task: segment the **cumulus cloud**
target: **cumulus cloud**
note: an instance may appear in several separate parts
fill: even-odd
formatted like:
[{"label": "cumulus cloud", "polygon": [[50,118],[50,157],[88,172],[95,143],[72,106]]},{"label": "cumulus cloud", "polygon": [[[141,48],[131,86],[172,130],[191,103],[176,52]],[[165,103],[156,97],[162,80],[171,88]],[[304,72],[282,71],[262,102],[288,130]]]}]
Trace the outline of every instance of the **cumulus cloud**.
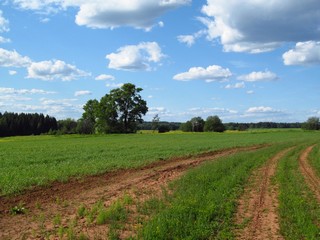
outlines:
[{"label": "cumulus cloud", "polygon": [[250,74],[244,75],[239,76],[238,79],[239,80],[250,82],[267,81],[273,81],[278,79],[278,77],[275,73],[265,70],[267,71],[261,72],[263,71],[255,72],[251,72]]},{"label": "cumulus cloud", "polygon": [[227,79],[232,76],[232,75],[231,71],[227,68],[222,68],[221,66],[215,65],[211,65],[206,68],[200,67],[194,67],[190,68],[187,72],[180,73],[178,74],[173,77],[174,80],[184,81],[199,80],[205,80],[206,82],[219,81]]},{"label": "cumulus cloud", "polygon": [[102,74],[98,76],[94,79],[100,81],[109,80],[113,80],[111,81],[115,80],[115,77],[111,75],[103,74]]},{"label": "cumulus cloud", "polygon": [[90,95],[93,93],[91,91],[85,90],[79,90],[81,91],[76,91],[74,94],[74,96],[77,96],[75,97],[80,96]]},{"label": "cumulus cloud", "polygon": [[65,63],[64,61],[58,60],[51,60],[53,61],[49,61],[33,62],[28,68],[28,74],[27,78],[31,78],[43,80],[49,80],[60,79],[64,81],[69,81],[77,79],[82,77],[86,77],[90,75],[90,74],[84,71],[80,70],[75,66],[70,64]]},{"label": "cumulus cloud", "polygon": [[28,67],[31,63],[31,59],[28,57],[21,56],[20,54],[15,51],[16,50],[11,51],[1,48],[0,49],[0,66],[5,67]]},{"label": "cumulus cloud", "polygon": [[236,89],[245,88],[245,83],[244,82],[240,82],[242,83],[230,84],[226,85],[225,88],[228,89]]},{"label": "cumulus cloud", "polygon": [[160,46],[155,42],[143,42],[137,45],[129,45],[119,48],[116,53],[107,54],[106,58],[110,61],[108,67],[112,69],[123,70],[152,70],[151,63],[159,63],[164,56],[161,51]]},{"label": "cumulus cloud", "polygon": [[320,64],[320,41],[316,42],[317,41],[309,41],[305,42],[298,42],[295,47],[295,48],[290,50],[283,54],[283,58],[285,66],[286,65],[315,65]]},{"label": "cumulus cloud", "polygon": [[50,12],[62,10],[71,7],[78,9],[75,19],[75,21],[78,25],[93,28],[109,28],[111,29],[122,26],[128,26],[140,29],[150,30],[156,24],[156,20],[167,11],[189,4],[192,0],[116,0],[118,1],[112,0],[107,1],[101,0],[92,1],[78,0],[14,0],[14,3],[23,9],[32,10],[40,12]]},{"label": "cumulus cloud", "polygon": [[272,50],[285,42],[298,42],[310,40],[320,40],[320,34],[319,24],[320,14],[320,6],[318,0],[308,0],[302,1],[298,0],[270,1],[252,0],[248,1],[244,4],[242,1],[234,0],[227,1],[223,0],[207,0],[207,4],[203,6],[202,12],[205,16],[198,19],[207,27],[207,38],[210,40],[219,40],[223,46],[225,51],[242,52],[258,53]]},{"label": "cumulus cloud", "polygon": [[282,111],[276,110],[270,107],[260,106],[258,107],[251,107],[245,112],[248,113],[278,113]]}]

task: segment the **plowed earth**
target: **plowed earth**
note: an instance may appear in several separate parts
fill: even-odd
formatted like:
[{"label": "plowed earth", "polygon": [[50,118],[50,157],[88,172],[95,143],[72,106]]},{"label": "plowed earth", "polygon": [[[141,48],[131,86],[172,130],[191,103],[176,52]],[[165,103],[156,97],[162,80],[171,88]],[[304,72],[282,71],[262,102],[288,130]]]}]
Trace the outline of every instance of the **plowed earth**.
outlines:
[{"label": "plowed earth", "polygon": [[[125,194],[132,196],[133,200],[143,201],[147,199],[152,195],[159,195],[168,182],[179,177],[184,172],[191,168],[196,166],[205,161],[214,160],[224,156],[231,155],[243,151],[252,151],[266,146],[264,145],[246,147],[229,149],[211,152],[195,156],[170,159],[163,161],[159,161],[153,164],[137,169],[120,170],[97,176],[90,176],[79,179],[72,179],[66,183],[56,182],[47,187],[36,188],[18,196],[12,197],[0,197],[0,239],[57,239],[57,228],[54,219],[59,219],[60,226],[67,228],[71,221],[75,221],[77,217],[77,210],[81,204],[89,207],[102,200],[105,207],[109,206],[117,199]],[[94,224],[87,224],[84,219],[78,219],[73,228],[76,234],[81,233],[85,234],[89,239],[106,239],[108,231],[108,226]],[[27,210],[27,214],[15,215],[10,214],[9,210],[21,202]],[[124,238],[135,234],[135,226],[124,226],[120,237]]]},{"label": "plowed earth", "polygon": [[236,222],[240,228],[236,230],[236,235],[237,239],[245,240],[258,239],[264,240],[269,239],[283,239],[279,233],[279,222],[277,214],[278,201],[277,196],[278,196],[277,187],[271,182],[272,178],[275,174],[278,161],[286,155],[292,148],[288,148],[278,153],[273,157],[267,161],[265,165],[253,172],[252,176],[250,178],[242,196],[239,200],[239,204],[236,216]]}]

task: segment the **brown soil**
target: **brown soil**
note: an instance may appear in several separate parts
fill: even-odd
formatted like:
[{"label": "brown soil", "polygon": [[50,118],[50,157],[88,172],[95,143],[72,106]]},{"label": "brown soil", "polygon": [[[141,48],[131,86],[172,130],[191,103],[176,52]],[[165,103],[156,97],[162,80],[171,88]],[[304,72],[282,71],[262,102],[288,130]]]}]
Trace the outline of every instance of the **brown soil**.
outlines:
[{"label": "brown soil", "polygon": [[[205,161],[213,160],[242,151],[252,151],[263,147],[266,145],[257,145],[259,146],[236,148],[206,153],[200,155],[159,161],[150,165],[141,168],[135,169],[120,170],[97,176],[90,176],[79,179],[72,179],[66,183],[56,182],[47,187],[36,188],[18,196],[10,197],[0,197],[0,239],[57,239],[58,228],[70,228],[70,224],[76,234],[83,233],[91,239],[106,239],[108,228],[104,225],[88,224],[85,220],[77,217],[77,211],[81,204],[89,208],[99,201],[102,201],[104,206],[108,207],[117,199],[125,194],[130,194],[135,202],[138,198],[140,202],[150,197],[150,195],[157,195],[161,194],[162,188],[170,181],[179,177],[182,173],[191,168],[196,166]],[[26,214],[18,215],[11,215],[9,211],[12,207],[20,203],[23,203],[24,207],[28,210]],[[133,235],[135,226],[130,226],[121,233],[122,237]]]},{"label": "brown soil", "polygon": [[308,157],[310,153],[315,146],[315,145],[309,147],[303,151],[299,158],[299,161],[300,169],[307,183],[311,189],[314,193],[319,202],[320,202],[320,180],[316,175],[313,169],[310,165],[308,159]]},{"label": "brown soil", "polygon": [[256,170],[249,179],[249,183],[245,189],[243,194],[239,201],[238,210],[236,216],[236,222],[240,228],[235,231],[237,239],[246,240],[254,239],[255,240],[259,239],[263,240],[270,239],[283,239],[279,232],[279,222],[277,213],[277,209],[279,204],[277,199],[278,193],[277,186],[271,182],[276,171],[277,163],[286,153],[293,148],[289,148],[278,153],[272,158],[262,167]]}]

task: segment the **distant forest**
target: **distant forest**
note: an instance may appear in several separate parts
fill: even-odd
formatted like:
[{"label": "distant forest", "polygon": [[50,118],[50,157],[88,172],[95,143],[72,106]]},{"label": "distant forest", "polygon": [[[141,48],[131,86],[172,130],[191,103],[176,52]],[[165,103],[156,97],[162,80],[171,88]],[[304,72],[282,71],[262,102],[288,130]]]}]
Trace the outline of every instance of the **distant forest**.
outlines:
[{"label": "distant forest", "polygon": [[43,133],[47,133],[50,131],[54,131],[58,129],[57,122],[55,118],[50,116],[36,113],[32,114],[28,113],[21,113],[19,114],[15,113],[11,113],[5,112],[4,114],[0,113],[0,137],[15,136],[34,135],[38,135]]},{"label": "distant forest", "polygon": [[[83,134],[88,132],[83,131],[83,123],[80,118],[78,121],[69,118],[64,120],[57,120],[53,117],[47,115],[35,113],[13,113],[5,112],[4,114],[0,113],[0,137],[33,135],[48,134]],[[301,123],[287,123],[265,122],[259,122],[257,123],[225,123],[224,125],[226,130],[235,130],[244,131],[248,129],[269,128],[301,128],[303,124]],[[174,122],[158,121],[156,129],[153,122],[147,121],[138,125],[137,130],[150,130],[159,131],[165,129],[161,132],[173,131],[176,130],[191,131],[185,128],[186,123]]]}]

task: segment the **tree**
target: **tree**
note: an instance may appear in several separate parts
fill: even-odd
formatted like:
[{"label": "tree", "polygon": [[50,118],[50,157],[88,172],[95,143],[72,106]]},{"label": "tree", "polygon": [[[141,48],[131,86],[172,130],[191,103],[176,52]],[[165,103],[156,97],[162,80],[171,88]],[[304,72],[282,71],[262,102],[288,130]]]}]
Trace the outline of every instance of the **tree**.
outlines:
[{"label": "tree", "polygon": [[152,124],[152,130],[154,131],[158,129],[159,127],[160,118],[158,114],[157,114],[153,117]]},{"label": "tree", "polygon": [[209,116],[206,120],[204,128],[205,131],[210,132],[224,132],[225,130],[225,128],[222,122],[218,116]]},{"label": "tree", "polygon": [[302,126],[303,129],[308,130],[320,130],[320,122],[318,117],[310,117]]},{"label": "tree", "polygon": [[98,109],[98,125],[100,130],[107,133],[132,133],[136,131],[137,127],[137,123],[142,122],[142,116],[146,114],[148,110],[147,103],[142,98],[139,94],[142,90],[142,88],[136,88],[134,84],[128,83],[119,88],[110,91],[110,93],[101,98]]},{"label": "tree", "polygon": [[205,121],[200,117],[195,117],[190,120],[192,127],[192,132],[203,132],[204,128]]},{"label": "tree", "polygon": [[90,100],[85,104],[83,108],[84,112],[82,115],[82,117],[78,122],[78,132],[82,134],[93,134],[95,131],[95,127],[96,127],[98,115],[99,103],[95,98],[94,100]]}]

